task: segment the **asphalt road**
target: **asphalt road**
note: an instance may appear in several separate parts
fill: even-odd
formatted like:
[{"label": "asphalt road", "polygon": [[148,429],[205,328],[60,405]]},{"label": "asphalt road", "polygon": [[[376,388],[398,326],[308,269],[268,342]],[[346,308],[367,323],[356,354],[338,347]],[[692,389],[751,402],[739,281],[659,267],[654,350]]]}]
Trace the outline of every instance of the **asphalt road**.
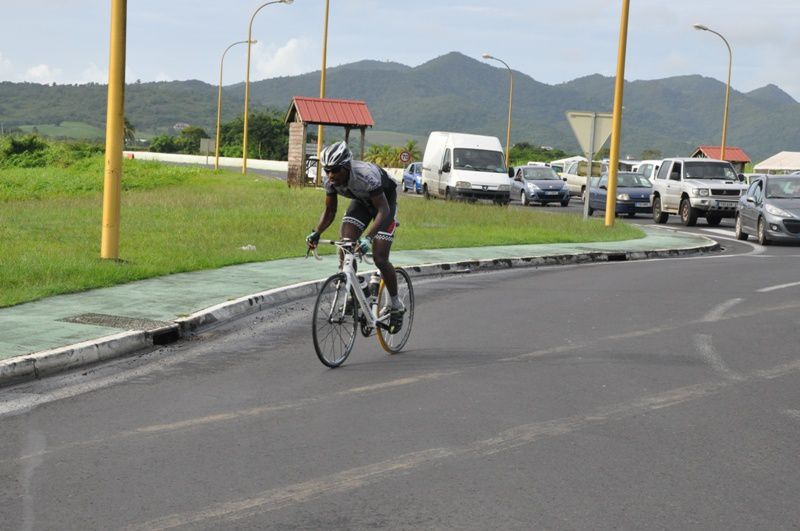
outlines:
[{"label": "asphalt road", "polygon": [[723,253],[704,257],[530,269],[423,280],[416,283],[417,313],[408,352],[388,357],[373,339],[360,338],[343,368],[328,370],[314,356],[310,330],[311,299],[252,316],[180,344],[78,373],[0,390],[0,519],[6,529],[665,529],[796,529],[800,524],[800,466],[799,246],[762,247],[725,239]]}]

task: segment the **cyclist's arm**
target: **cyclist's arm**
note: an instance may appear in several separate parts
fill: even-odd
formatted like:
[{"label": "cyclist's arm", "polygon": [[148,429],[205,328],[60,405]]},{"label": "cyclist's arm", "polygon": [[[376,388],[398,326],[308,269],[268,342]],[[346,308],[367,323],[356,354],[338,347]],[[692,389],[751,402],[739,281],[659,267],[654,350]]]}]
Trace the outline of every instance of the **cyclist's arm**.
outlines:
[{"label": "cyclist's arm", "polygon": [[318,234],[322,234],[332,223],[334,221],[338,206],[338,198],[336,194],[327,194],[325,200],[325,208],[319,219],[317,226],[315,230]]},{"label": "cyclist's arm", "polygon": [[389,216],[390,212],[388,201],[385,195],[381,189],[378,193],[370,197],[371,204],[377,209],[377,214],[371,227],[366,236],[370,238],[374,238],[380,227],[383,227]]}]

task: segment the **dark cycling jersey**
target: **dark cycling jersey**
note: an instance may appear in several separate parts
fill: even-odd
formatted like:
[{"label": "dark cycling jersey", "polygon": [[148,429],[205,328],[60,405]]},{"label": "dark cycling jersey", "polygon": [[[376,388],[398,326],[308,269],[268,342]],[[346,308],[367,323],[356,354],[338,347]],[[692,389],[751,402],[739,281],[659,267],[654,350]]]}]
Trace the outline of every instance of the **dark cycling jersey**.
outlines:
[{"label": "dark cycling jersey", "polygon": [[370,198],[385,192],[393,191],[396,187],[395,181],[383,170],[375,164],[361,161],[353,160],[351,164],[351,170],[347,183],[342,186],[334,186],[326,176],[323,182],[326,194],[331,195],[338,194],[348,198],[357,199],[369,204]]}]

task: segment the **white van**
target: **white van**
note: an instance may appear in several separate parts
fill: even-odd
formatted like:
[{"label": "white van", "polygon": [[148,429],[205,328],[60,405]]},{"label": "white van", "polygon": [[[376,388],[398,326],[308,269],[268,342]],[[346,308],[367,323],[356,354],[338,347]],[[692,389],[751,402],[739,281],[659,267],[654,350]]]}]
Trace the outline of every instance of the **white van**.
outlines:
[{"label": "white van", "polygon": [[508,204],[510,200],[510,183],[505,163],[505,158],[500,141],[495,137],[449,132],[434,131],[430,133],[423,156],[422,179],[422,191],[426,198],[433,196],[449,199],[461,198],[470,199],[490,199],[499,204]]},{"label": "white van", "polygon": [[659,169],[662,161],[660,160],[641,160],[638,165],[633,171],[642,174],[649,180],[652,182],[654,180]]}]

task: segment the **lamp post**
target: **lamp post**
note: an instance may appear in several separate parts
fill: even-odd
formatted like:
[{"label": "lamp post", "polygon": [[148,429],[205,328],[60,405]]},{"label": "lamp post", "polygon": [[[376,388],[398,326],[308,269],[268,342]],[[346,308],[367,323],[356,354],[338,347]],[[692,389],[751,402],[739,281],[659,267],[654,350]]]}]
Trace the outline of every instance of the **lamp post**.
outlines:
[{"label": "lamp post", "polygon": [[125,63],[126,53],[127,0],[111,0],[111,17],[109,59],[109,78],[107,94],[107,114],[103,198],[101,242],[101,259],[119,260],[119,245],[121,190],[124,110]]},{"label": "lamp post", "polygon": [[720,37],[725,44],[728,50],[729,57],[727,77],[725,98],[722,131],[721,144],[720,159],[725,160],[726,137],[728,112],[729,104],[730,84],[732,64],[732,53],[730,45],[722,34],[701,24],[694,24],[693,27],[700,31],[708,31]]},{"label": "lamp post", "polygon": [[245,41],[238,41],[228,46],[223,53],[220,62],[220,69],[218,91],[216,130],[216,135],[215,146],[216,150],[215,157],[215,170],[219,169],[220,138],[221,105],[222,92],[223,68],[224,58],[228,51],[235,45],[248,43]]},{"label": "lamp post", "polygon": [[[326,67],[327,45],[329,10],[329,0],[325,0],[324,23],[322,55],[320,87],[320,98],[325,98],[326,76]],[[317,171],[315,179],[315,185],[319,186],[321,178],[321,166],[319,160],[324,141],[324,129],[322,125],[318,125],[317,146]]]},{"label": "lamp post", "polygon": [[247,168],[248,136],[249,79],[250,75],[250,64],[252,37],[252,27],[255,16],[260,10],[268,5],[278,3],[291,4],[294,0],[272,0],[261,5],[254,11],[250,19],[248,29],[247,48],[246,71],[244,110],[243,143],[243,152],[242,173],[246,174]]},{"label": "lamp post", "polygon": [[513,78],[512,71],[506,62],[500,59],[495,57],[488,53],[483,53],[482,58],[490,60],[495,60],[503,64],[508,69],[510,82],[509,89],[509,95],[508,118],[507,123],[506,154],[506,165],[510,165],[510,135],[512,119],[513,82]]}]

